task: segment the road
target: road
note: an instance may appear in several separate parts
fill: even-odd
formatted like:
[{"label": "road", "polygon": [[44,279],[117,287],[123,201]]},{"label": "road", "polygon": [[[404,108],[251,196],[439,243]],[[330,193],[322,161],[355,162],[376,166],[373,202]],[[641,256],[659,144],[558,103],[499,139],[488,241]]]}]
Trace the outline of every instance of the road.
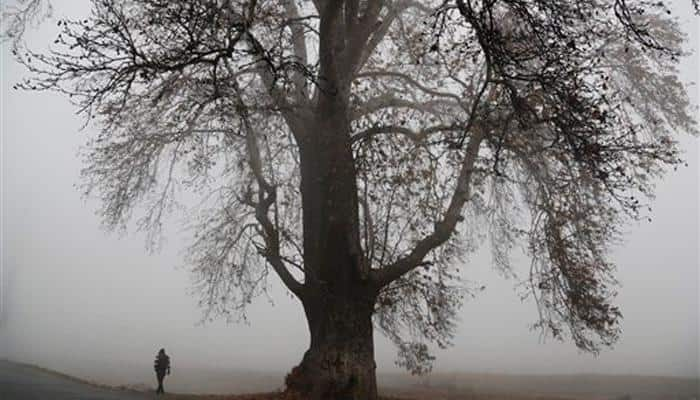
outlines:
[{"label": "road", "polygon": [[152,394],[142,394],[105,389],[78,382],[47,372],[31,367],[0,360],[0,399],[5,400],[142,400],[156,397]]}]

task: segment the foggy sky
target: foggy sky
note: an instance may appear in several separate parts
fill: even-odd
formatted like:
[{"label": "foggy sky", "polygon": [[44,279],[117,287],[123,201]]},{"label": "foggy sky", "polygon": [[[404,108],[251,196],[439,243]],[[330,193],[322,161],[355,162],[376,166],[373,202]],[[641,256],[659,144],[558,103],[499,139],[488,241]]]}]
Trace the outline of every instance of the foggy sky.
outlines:
[{"label": "foggy sky", "polygon": [[[101,231],[97,200],[83,201],[77,188],[80,162],[76,154],[93,126],[80,133],[81,119],[65,98],[55,94],[18,92],[10,87],[24,75],[4,44],[2,51],[2,132],[2,212],[0,356],[56,368],[83,363],[149,363],[159,347],[166,347],[177,364],[212,367],[233,367],[285,371],[299,361],[309,341],[301,305],[283,291],[277,277],[271,277],[271,301],[261,297],[249,310],[249,325],[219,322],[197,325],[203,315],[190,291],[189,275],[182,262],[188,234],[174,217],[166,228],[167,241],[160,252],[149,256],[144,247],[144,238],[131,226],[126,235]],[[604,350],[599,357],[579,353],[571,342],[541,341],[538,331],[529,330],[537,315],[535,304],[518,300],[517,279],[505,279],[492,269],[487,246],[460,269],[465,278],[486,286],[486,290],[464,305],[453,347],[437,353],[436,371],[449,370],[520,373],[599,373],[698,376],[698,310],[699,176],[698,139],[685,135],[680,137],[689,166],[668,174],[658,186],[651,221],[626,226],[625,240],[613,253],[621,283],[617,300],[623,312],[623,335],[614,349]],[[676,13],[691,37],[690,48],[699,49],[698,17],[691,16],[690,1],[678,1]],[[380,334],[376,334],[378,370],[393,370],[395,350]],[[27,37],[34,49],[42,49],[53,40],[55,32],[53,20]],[[56,17],[75,16],[85,12],[84,2],[55,1]],[[686,81],[698,80],[700,58],[697,54],[683,60],[683,76]],[[514,263],[521,279],[525,279],[530,261],[519,257]],[[696,85],[690,91],[694,105],[700,102]]]}]

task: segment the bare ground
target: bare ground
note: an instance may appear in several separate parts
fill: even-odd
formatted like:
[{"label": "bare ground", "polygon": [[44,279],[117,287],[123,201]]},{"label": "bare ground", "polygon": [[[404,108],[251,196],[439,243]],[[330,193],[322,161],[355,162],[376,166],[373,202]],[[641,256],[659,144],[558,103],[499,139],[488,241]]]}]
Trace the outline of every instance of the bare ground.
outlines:
[{"label": "bare ground", "polygon": [[[699,381],[695,378],[678,378],[631,376],[581,375],[563,375],[555,376],[533,375],[469,374],[450,373],[446,374],[434,374],[427,378],[416,378],[400,374],[379,374],[381,400],[623,400],[699,400]],[[212,376],[212,371],[197,372],[193,370],[166,381],[166,389],[183,394],[169,394],[158,398],[177,400],[305,400],[291,398],[282,393],[279,374],[220,370],[221,377]],[[129,382],[131,379],[117,379],[111,382],[105,378],[113,373],[87,375],[70,371],[66,374],[31,365],[14,363],[64,380],[107,390],[115,390],[127,396],[144,396],[151,399],[154,390],[153,385],[146,383],[123,385],[116,382]],[[218,393],[209,395],[191,394],[206,391]],[[88,378],[86,379],[75,378],[72,374]],[[93,382],[108,382],[107,386]],[[224,394],[233,392],[253,394]]]}]

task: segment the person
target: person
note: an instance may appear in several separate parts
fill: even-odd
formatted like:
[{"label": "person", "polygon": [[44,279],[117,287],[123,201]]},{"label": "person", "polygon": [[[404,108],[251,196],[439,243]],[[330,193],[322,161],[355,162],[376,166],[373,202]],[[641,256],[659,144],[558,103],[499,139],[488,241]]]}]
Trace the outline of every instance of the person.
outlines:
[{"label": "person", "polygon": [[163,381],[166,374],[169,375],[170,373],[170,357],[166,354],[164,349],[160,349],[157,355],[154,363],[154,367],[156,374],[158,382],[157,394],[164,394]]}]

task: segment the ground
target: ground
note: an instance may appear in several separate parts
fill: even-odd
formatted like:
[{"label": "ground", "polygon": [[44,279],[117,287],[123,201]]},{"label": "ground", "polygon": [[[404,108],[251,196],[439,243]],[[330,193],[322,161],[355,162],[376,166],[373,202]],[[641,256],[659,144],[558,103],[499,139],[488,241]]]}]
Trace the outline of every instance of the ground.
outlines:
[{"label": "ground", "polygon": [[[62,400],[88,399],[93,400],[142,400],[156,397],[151,391],[141,391],[116,387],[112,387],[96,384],[57,372],[30,365],[0,360],[0,400],[41,400],[45,399]],[[175,400],[301,400],[288,397],[280,392],[245,395],[197,395],[169,394],[157,397],[164,400],[168,399]],[[385,397],[381,400],[399,400]]]},{"label": "ground", "polygon": [[[422,379],[400,374],[379,374],[381,400],[623,400],[700,400],[700,379],[693,377],[615,376],[607,375],[525,375],[438,373]],[[178,400],[302,400],[285,397],[281,392],[268,392],[279,386],[276,380],[265,374],[222,371],[222,375],[228,376],[229,385],[225,388],[219,385],[218,378],[211,380],[204,379],[213,371],[197,374],[192,369],[182,376],[171,377],[170,385],[166,380],[166,389],[176,387],[175,383],[187,376],[192,380],[204,382],[197,389],[192,385],[182,385],[182,391],[200,392],[204,387],[208,391],[219,389],[223,393],[248,391],[261,393],[245,395],[212,395],[170,394],[156,397],[153,385],[145,383],[126,386],[110,386],[96,384],[61,373],[30,365],[0,360],[0,400],[140,400],[149,399]],[[107,375],[99,375],[94,380],[104,382]],[[133,380],[116,379],[115,382],[132,382]],[[246,380],[255,384],[245,386]],[[78,373],[79,376],[91,376]]]}]

